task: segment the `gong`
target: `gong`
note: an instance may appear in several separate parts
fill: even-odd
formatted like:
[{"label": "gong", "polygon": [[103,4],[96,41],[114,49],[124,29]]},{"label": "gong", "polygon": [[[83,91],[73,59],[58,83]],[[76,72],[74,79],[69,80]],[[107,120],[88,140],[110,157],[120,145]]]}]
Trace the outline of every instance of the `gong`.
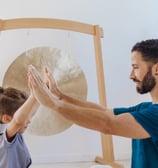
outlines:
[{"label": "gong", "polygon": [[[27,75],[28,65],[33,64],[31,65],[35,66],[40,73],[41,76],[43,76],[43,72],[45,65],[51,70],[54,77],[60,90],[66,94],[82,100],[86,100],[87,96],[87,84],[85,76],[83,71],[79,65],[74,58],[68,54],[57,48],[47,47],[40,47],[32,48],[24,52],[17,57],[11,64],[8,68],[4,75],[2,86],[5,87],[13,87],[24,91],[29,94],[29,89],[27,83]],[[49,109],[41,105],[38,110],[32,119],[29,125],[27,130],[29,134],[39,135],[43,136],[56,134],[61,132],[71,127],[73,123],[63,117],[55,111]]]}]

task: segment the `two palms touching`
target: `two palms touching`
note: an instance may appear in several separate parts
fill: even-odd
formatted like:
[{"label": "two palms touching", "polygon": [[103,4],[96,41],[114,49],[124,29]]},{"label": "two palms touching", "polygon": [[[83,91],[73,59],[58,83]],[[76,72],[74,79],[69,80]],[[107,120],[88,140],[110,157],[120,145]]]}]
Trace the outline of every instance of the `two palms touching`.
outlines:
[{"label": "two palms touching", "polygon": [[54,106],[58,98],[59,100],[61,96],[59,95],[61,94],[58,88],[57,87],[56,83],[52,74],[48,68],[47,67],[44,69],[44,73],[45,79],[43,80],[40,75],[36,69],[36,68],[31,65],[30,65],[28,69],[28,85],[30,89],[31,93],[32,94],[33,94],[38,102],[46,106],[50,106],[48,105],[52,104],[52,100],[54,102]]}]

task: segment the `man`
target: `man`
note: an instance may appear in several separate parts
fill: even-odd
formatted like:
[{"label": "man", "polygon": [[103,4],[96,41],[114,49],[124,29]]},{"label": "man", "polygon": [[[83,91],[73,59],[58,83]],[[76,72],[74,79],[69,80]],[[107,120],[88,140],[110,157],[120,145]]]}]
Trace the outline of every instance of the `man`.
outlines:
[{"label": "man", "polygon": [[70,120],[79,125],[84,127],[102,132],[102,133],[127,137],[132,138],[132,155],[131,168],[158,168],[158,39],[151,39],[149,40],[143,41],[136,43],[133,47],[131,51],[131,57],[132,69],[130,74],[130,78],[135,82],[138,93],[143,94],[149,92],[152,98],[152,102],[144,102],[134,106],[133,107],[108,109],[97,104],[91,102],[81,101],[74,98],[68,96],[63,93],[57,88],[56,84],[52,75],[48,69],[45,70],[45,74],[47,78],[46,85],[42,80],[37,71],[33,66],[29,66],[29,84],[32,91],[38,102],[58,112],[65,117]]}]

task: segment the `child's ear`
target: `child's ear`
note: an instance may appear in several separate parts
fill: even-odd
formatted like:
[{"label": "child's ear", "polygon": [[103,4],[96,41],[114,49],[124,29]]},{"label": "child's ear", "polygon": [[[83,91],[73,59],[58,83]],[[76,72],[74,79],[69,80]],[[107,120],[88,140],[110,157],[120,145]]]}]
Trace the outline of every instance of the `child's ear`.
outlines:
[{"label": "child's ear", "polygon": [[12,117],[6,114],[3,114],[2,118],[2,122],[5,124],[10,122],[12,118]]}]

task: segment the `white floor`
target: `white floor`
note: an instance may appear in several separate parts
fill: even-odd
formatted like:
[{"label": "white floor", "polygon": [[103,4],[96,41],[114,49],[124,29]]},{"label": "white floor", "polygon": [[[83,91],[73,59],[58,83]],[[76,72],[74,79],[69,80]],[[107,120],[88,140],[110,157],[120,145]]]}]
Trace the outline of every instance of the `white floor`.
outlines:
[{"label": "white floor", "polygon": [[[76,163],[64,163],[48,164],[34,164],[29,168],[90,168],[94,165],[98,165],[97,163],[93,162],[80,162]],[[123,165],[123,168],[130,168],[130,162],[129,160],[125,160],[123,161],[119,161],[117,162]]]}]

